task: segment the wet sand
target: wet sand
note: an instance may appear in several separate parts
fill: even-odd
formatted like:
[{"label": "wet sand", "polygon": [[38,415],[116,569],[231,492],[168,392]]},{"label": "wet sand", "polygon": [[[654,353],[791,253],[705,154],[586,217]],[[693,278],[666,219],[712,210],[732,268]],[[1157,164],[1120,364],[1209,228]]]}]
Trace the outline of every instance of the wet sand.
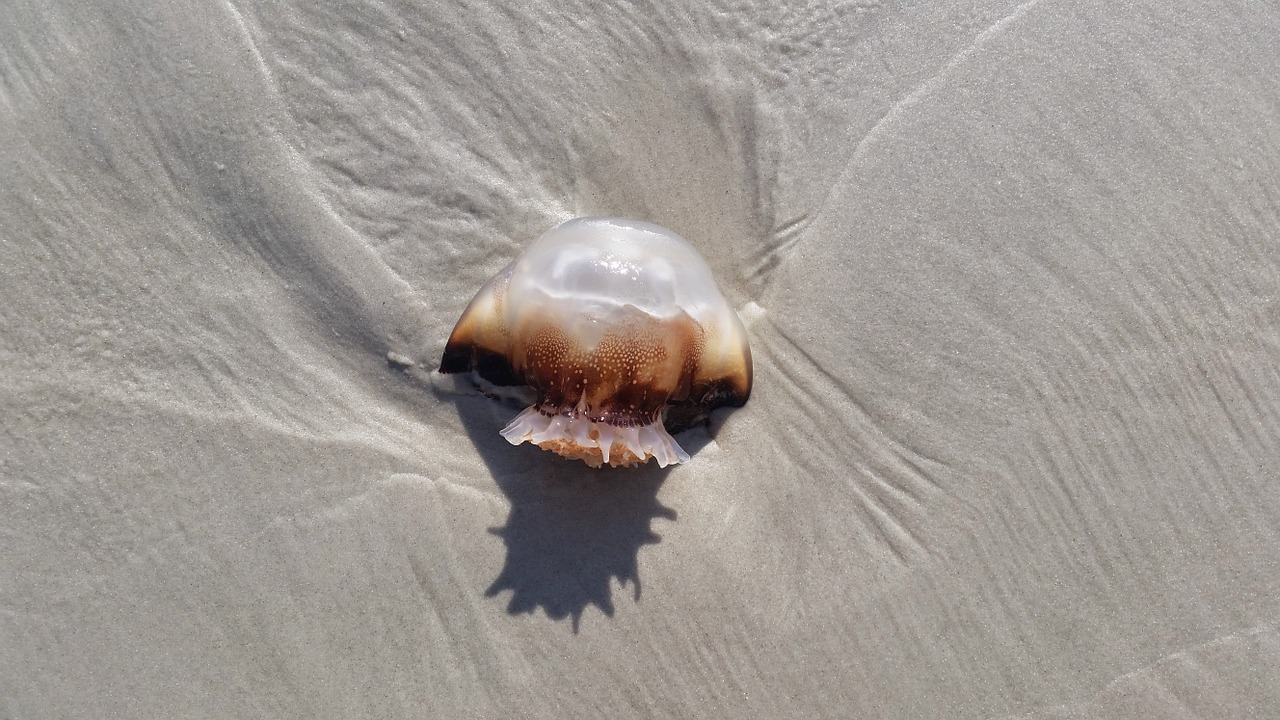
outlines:
[{"label": "wet sand", "polygon": [[[487,3],[38,3],[15,0],[0,24],[0,265],[4,422],[0,454],[0,715],[7,717],[741,717],[1030,718],[1271,717],[1280,706],[1280,250],[1280,15],[1264,4],[1031,2],[742,4],[705,0],[681,6]],[[668,226],[698,246],[749,327],[757,372],[751,402],[677,438],[694,457],[685,466],[596,472],[497,435],[518,409],[433,375],[449,330],[474,291],[543,229],[582,214],[633,217]]]}]

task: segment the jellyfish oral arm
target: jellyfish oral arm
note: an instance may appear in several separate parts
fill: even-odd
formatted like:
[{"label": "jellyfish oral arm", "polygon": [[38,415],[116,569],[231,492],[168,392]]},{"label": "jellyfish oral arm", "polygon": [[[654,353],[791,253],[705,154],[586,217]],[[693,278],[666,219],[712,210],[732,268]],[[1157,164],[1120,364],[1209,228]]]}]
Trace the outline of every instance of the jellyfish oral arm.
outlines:
[{"label": "jellyfish oral arm", "polygon": [[528,442],[566,457],[581,460],[594,468],[607,464],[613,467],[623,467],[646,463],[652,456],[660,467],[687,462],[690,458],[663,426],[660,420],[644,425],[621,427],[591,420],[585,413],[547,414],[532,405],[520,413],[500,432],[513,446]]}]

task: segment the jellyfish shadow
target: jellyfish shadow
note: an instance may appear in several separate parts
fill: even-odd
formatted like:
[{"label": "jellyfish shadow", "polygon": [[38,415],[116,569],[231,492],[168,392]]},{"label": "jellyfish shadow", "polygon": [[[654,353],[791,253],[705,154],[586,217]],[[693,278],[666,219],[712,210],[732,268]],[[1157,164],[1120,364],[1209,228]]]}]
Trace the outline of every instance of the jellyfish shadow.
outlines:
[{"label": "jellyfish shadow", "polygon": [[[555,621],[571,617],[575,634],[587,605],[594,605],[609,618],[614,615],[613,582],[632,589],[633,600],[638,602],[642,591],[637,558],[642,547],[662,541],[651,525],[654,519],[677,520],[676,511],[661,504],[656,496],[671,468],[660,469],[653,462],[634,468],[596,469],[560,457],[528,444],[513,446],[500,436],[504,416],[514,417],[520,406],[476,395],[452,397],[463,425],[511,507],[506,524],[489,532],[501,539],[507,550],[504,566],[484,594],[491,598],[510,590],[508,614],[532,613],[539,609]],[[710,439],[705,432],[692,431],[681,434],[682,444],[692,455]]]}]

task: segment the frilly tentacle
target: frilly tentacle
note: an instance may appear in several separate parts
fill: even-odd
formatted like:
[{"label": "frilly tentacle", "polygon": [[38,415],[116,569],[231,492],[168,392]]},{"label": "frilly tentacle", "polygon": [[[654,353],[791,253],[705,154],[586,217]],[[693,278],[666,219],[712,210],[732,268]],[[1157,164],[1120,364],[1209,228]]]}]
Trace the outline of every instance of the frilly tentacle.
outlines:
[{"label": "frilly tentacle", "polygon": [[581,460],[594,468],[607,464],[615,467],[643,464],[651,457],[657,461],[660,467],[687,462],[691,458],[664,428],[660,419],[650,424],[628,427],[618,427],[602,422],[592,421],[585,413],[559,414],[545,414],[534,405],[519,413],[500,433],[513,445],[529,442],[568,458]]}]

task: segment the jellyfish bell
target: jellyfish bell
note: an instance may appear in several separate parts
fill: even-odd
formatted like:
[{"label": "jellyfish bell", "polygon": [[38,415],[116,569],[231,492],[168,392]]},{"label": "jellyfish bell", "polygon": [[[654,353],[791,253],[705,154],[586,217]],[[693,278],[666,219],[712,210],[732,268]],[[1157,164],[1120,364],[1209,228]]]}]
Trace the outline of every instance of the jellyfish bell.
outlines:
[{"label": "jellyfish bell", "polygon": [[544,232],[515,260],[484,285],[463,312],[446,345],[440,369],[442,373],[472,372],[494,386],[529,386],[535,401],[501,431],[511,444],[526,442],[593,466],[629,466],[655,459],[661,467],[690,459],[671,434],[688,427],[719,406],[743,406],[751,392],[752,362],[744,325],[716,286],[711,270],[690,243],[670,230],[645,222],[613,218],[577,218]]}]

